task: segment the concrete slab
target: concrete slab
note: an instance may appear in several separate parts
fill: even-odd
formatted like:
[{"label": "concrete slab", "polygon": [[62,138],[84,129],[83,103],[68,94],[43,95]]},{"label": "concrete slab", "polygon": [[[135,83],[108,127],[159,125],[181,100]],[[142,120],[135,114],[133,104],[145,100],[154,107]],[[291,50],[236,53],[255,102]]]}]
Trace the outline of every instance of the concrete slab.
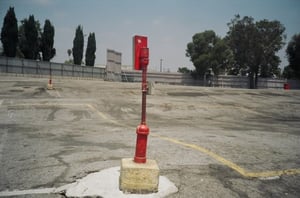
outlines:
[{"label": "concrete slab", "polygon": [[67,197],[78,197],[95,196],[99,196],[107,198],[153,198],[164,197],[174,193],[178,191],[177,187],[167,178],[163,176],[159,176],[159,185],[157,193],[147,194],[125,194],[119,190],[119,183],[120,167],[113,167],[94,173],[90,174],[74,183],[66,185],[56,189],[56,193],[64,192]]},{"label": "concrete slab", "polygon": [[53,86],[52,82],[51,85],[49,82],[47,85],[47,89],[50,90],[54,89]]}]

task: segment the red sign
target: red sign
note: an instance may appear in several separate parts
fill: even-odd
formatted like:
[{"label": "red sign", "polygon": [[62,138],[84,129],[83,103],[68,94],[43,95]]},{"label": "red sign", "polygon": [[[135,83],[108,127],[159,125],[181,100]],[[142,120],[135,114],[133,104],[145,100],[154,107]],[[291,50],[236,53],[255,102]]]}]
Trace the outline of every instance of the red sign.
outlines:
[{"label": "red sign", "polygon": [[147,37],[143,36],[141,36],[135,35],[133,38],[133,65],[135,70],[140,70],[142,69],[141,66],[140,62],[141,48],[147,48]]}]

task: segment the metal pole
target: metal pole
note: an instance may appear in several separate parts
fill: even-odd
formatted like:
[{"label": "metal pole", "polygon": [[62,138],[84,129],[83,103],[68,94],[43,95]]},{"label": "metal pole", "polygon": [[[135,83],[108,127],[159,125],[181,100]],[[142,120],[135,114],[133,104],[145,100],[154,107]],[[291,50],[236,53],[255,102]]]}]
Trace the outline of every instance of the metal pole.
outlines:
[{"label": "metal pole", "polygon": [[134,158],[134,162],[139,163],[146,163],[146,158],[147,142],[147,138],[149,134],[149,128],[146,124],[146,104],[147,84],[146,76],[147,70],[147,66],[144,66],[142,69],[142,107],[141,124],[137,127],[136,131],[137,135],[136,150]]},{"label": "metal pole", "polygon": [[8,57],[6,57],[6,73],[8,73]]},{"label": "metal pole", "polygon": [[50,84],[52,84],[52,70],[51,61],[50,64]]},{"label": "metal pole", "polygon": [[147,87],[147,66],[144,66],[142,69],[142,107],[141,124],[146,124],[146,103]]},{"label": "metal pole", "polygon": [[142,107],[141,120],[141,124],[137,127],[136,132],[137,133],[136,150],[134,158],[134,162],[139,163],[146,163],[147,140],[147,138],[150,130],[149,128],[146,124],[146,104],[147,84],[147,69],[149,53],[148,48],[143,48],[142,55],[144,55],[140,57],[140,63],[142,70]]},{"label": "metal pole", "polygon": [[162,63],[163,59],[160,59],[160,72],[162,72]]},{"label": "metal pole", "polygon": [[51,90],[52,88],[53,90],[52,77],[52,69],[51,62],[49,62],[50,69],[49,74],[49,78],[48,87],[47,88]]}]

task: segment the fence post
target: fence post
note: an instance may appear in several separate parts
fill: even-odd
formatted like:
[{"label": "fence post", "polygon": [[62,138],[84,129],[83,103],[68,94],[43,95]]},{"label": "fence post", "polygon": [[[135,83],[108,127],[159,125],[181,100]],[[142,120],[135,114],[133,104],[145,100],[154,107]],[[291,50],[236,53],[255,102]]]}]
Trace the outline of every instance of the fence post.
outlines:
[{"label": "fence post", "polygon": [[6,73],[8,73],[8,57],[6,57]]},{"label": "fence post", "polygon": [[36,76],[38,73],[38,62],[36,60]]},{"label": "fence post", "polygon": [[50,67],[49,70],[49,74],[51,81],[52,79],[52,66],[50,61],[49,64]]},{"label": "fence post", "polygon": [[94,65],[92,68],[92,78],[93,80],[93,75]]},{"label": "fence post", "polygon": [[74,77],[74,64],[72,64],[72,77]]},{"label": "fence post", "polygon": [[84,69],[82,65],[81,68],[82,66],[81,71],[82,69],[81,77],[84,78]]},{"label": "fence post", "polygon": [[24,59],[21,59],[22,65],[22,74],[24,77]]}]

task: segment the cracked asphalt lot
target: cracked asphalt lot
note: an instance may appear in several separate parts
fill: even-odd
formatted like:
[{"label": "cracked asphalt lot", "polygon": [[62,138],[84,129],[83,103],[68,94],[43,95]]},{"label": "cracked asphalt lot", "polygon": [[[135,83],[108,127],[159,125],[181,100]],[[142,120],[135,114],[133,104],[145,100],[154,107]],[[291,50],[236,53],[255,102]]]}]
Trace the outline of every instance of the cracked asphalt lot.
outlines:
[{"label": "cracked asphalt lot", "polygon": [[[160,174],[168,177],[180,190],[168,197],[256,197],[300,197],[300,92],[289,90],[257,90],[193,87],[155,84],[154,94],[147,96],[147,123],[150,128],[147,157],[157,161],[161,170]],[[120,158],[133,157],[135,149],[135,128],[140,123],[141,99],[141,85],[137,83],[120,83],[95,80],[53,79],[55,90],[47,90],[47,78],[0,76],[0,191],[6,191],[53,188],[68,184],[93,172],[120,165]],[[40,197],[41,195],[26,194],[14,197]],[[58,194],[45,194],[41,197],[64,197]]]}]

